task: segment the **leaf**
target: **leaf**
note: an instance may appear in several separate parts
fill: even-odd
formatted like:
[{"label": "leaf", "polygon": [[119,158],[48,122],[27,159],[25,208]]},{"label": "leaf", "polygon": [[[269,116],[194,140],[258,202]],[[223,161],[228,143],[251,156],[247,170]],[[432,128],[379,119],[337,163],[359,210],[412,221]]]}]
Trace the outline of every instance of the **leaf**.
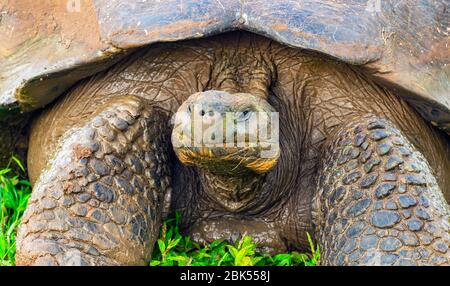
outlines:
[{"label": "leaf", "polygon": [[166,248],[165,249],[165,244],[163,240],[159,239],[157,241],[159,249],[161,253],[165,253],[164,252]]},{"label": "leaf", "polygon": [[169,260],[180,262],[188,261],[190,259],[188,258],[183,256],[179,256],[180,255],[176,256],[166,258]]},{"label": "leaf", "polygon": [[173,228],[170,228],[167,232],[165,238],[168,242],[172,237],[173,232]]},{"label": "leaf", "polygon": [[278,254],[274,256],[274,260],[279,261],[289,259],[291,258],[291,254]]},{"label": "leaf", "polygon": [[244,266],[246,265],[242,265],[243,261],[248,257],[246,257],[247,253],[247,249],[245,248],[240,250],[239,250],[235,257],[235,264],[238,266]]},{"label": "leaf", "polygon": [[178,244],[181,239],[180,237],[179,239],[173,240],[170,241],[168,245],[169,250],[170,249],[173,248]]},{"label": "leaf", "polygon": [[213,241],[210,245],[211,248],[214,248],[220,245],[222,242],[221,240],[217,240]]},{"label": "leaf", "polygon": [[237,258],[236,257],[238,253],[238,248],[237,250],[234,246],[230,245],[227,245],[227,247],[229,251],[233,258]]},{"label": "leaf", "polygon": [[25,169],[23,165],[17,157],[13,156],[12,156],[11,160],[15,162],[22,171],[25,172]]},{"label": "leaf", "polygon": [[306,232],[307,238],[311,251],[311,252],[314,256],[315,252],[315,249],[314,244],[310,235],[308,232]]},{"label": "leaf", "polygon": [[156,260],[152,260],[150,263],[150,266],[157,266],[161,264],[161,261]]},{"label": "leaf", "polygon": [[263,257],[255,257],[253,258],[252,259],[252,265],[256,265],[261,261],[263,260]]},{"label": "leaf", "polygon": [[8,168],[6,168],[1,170],[0,171],[0,176],[2,176],[10,172],[12,170]]},{"label": "leaf", "polygon": [[27,180],[19,180],[19,183],[22,185],[29,187],[31,187],[31,185],[29,181]]},{"label": "leaf", "polygon": [[288,266],[290,265],[290,261],[289,259],[286,259],[279,261],[277,265],[278,266]]},{"label": "leaf", "polygon": [[244,237],[242,239],[242,247],[252,246],[253,244],[252,238],[250,236],[246,235],[244,235]]},{"label": "leaf", "polygon": [[237,266],[253,266],[252,259],[249,257],[243,257],[241,260],[239,265]]}]

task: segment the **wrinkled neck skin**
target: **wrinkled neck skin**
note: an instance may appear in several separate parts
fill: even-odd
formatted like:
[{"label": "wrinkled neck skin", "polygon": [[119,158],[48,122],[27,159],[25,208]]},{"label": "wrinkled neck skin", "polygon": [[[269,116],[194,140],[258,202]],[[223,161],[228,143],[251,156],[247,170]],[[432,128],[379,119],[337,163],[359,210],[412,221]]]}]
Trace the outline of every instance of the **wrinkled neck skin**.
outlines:
[{"label": "wrinkled neck skin", "polygon": [[267,192],[263,192],[262,188],[265,175],[250,173],[233,176],[227,176],[217,175],[205,170],[197,169],[200,176],[203,190],[210,200],[222,207],[224,211],[234,212],[243,212],[248,211],[254,207],[258,200],[267,197]]}]

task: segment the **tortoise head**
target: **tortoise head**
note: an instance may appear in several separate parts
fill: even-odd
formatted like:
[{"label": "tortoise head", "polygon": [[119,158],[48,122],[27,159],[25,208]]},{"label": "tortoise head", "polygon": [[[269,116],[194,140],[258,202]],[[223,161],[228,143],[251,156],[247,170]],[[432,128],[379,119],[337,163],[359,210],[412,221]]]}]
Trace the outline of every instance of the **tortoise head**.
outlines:
[{"label": "tortoise head", "polygon": [[205,169],[213,174],[238,176],[250,173],[262,174],[272,169],[276,164],[279,158],[278,125],[278,114],[268,102],[260,97],[247,93],[241,93],[231,94],[227,92],[211,90],[191,95],[179,108],[175,116],[174,128],[172,134],[172,142],[176,155],[182,163],[199,167]]}]

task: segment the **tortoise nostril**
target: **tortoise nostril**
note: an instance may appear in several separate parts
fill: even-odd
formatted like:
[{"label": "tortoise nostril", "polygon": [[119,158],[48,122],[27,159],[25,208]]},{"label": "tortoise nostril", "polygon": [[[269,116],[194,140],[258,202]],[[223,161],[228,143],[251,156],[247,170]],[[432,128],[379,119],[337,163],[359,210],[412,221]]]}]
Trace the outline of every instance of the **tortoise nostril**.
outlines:
[{"label": "tortoise nostril", "polygon": [[215,137],[215,133],[212,133],[211,138],[211,140],[215,140],[216,136]]},{"label": "tortoise nostril", "polygon": [[201,110],[200,113],[201,116],[204,116],[205,115],[205,111],[203,110]]},{"label": "tortoise nostril", "polygon": [[188,105],[188,112],[191,113],[192,112],[191,105]]}]

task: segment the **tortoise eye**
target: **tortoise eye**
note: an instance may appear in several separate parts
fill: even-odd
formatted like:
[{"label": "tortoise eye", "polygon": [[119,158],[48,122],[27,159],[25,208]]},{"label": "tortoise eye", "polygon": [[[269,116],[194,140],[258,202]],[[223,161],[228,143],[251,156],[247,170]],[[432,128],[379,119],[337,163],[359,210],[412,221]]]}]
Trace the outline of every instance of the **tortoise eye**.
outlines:
[{"label": "tortoise eye", "polygon": [[238,120],[239,121],[244,121],[248,119],[250,117],[251,111],[250,109],[248,109],[244,110],[244,111],[240,113]]}]

